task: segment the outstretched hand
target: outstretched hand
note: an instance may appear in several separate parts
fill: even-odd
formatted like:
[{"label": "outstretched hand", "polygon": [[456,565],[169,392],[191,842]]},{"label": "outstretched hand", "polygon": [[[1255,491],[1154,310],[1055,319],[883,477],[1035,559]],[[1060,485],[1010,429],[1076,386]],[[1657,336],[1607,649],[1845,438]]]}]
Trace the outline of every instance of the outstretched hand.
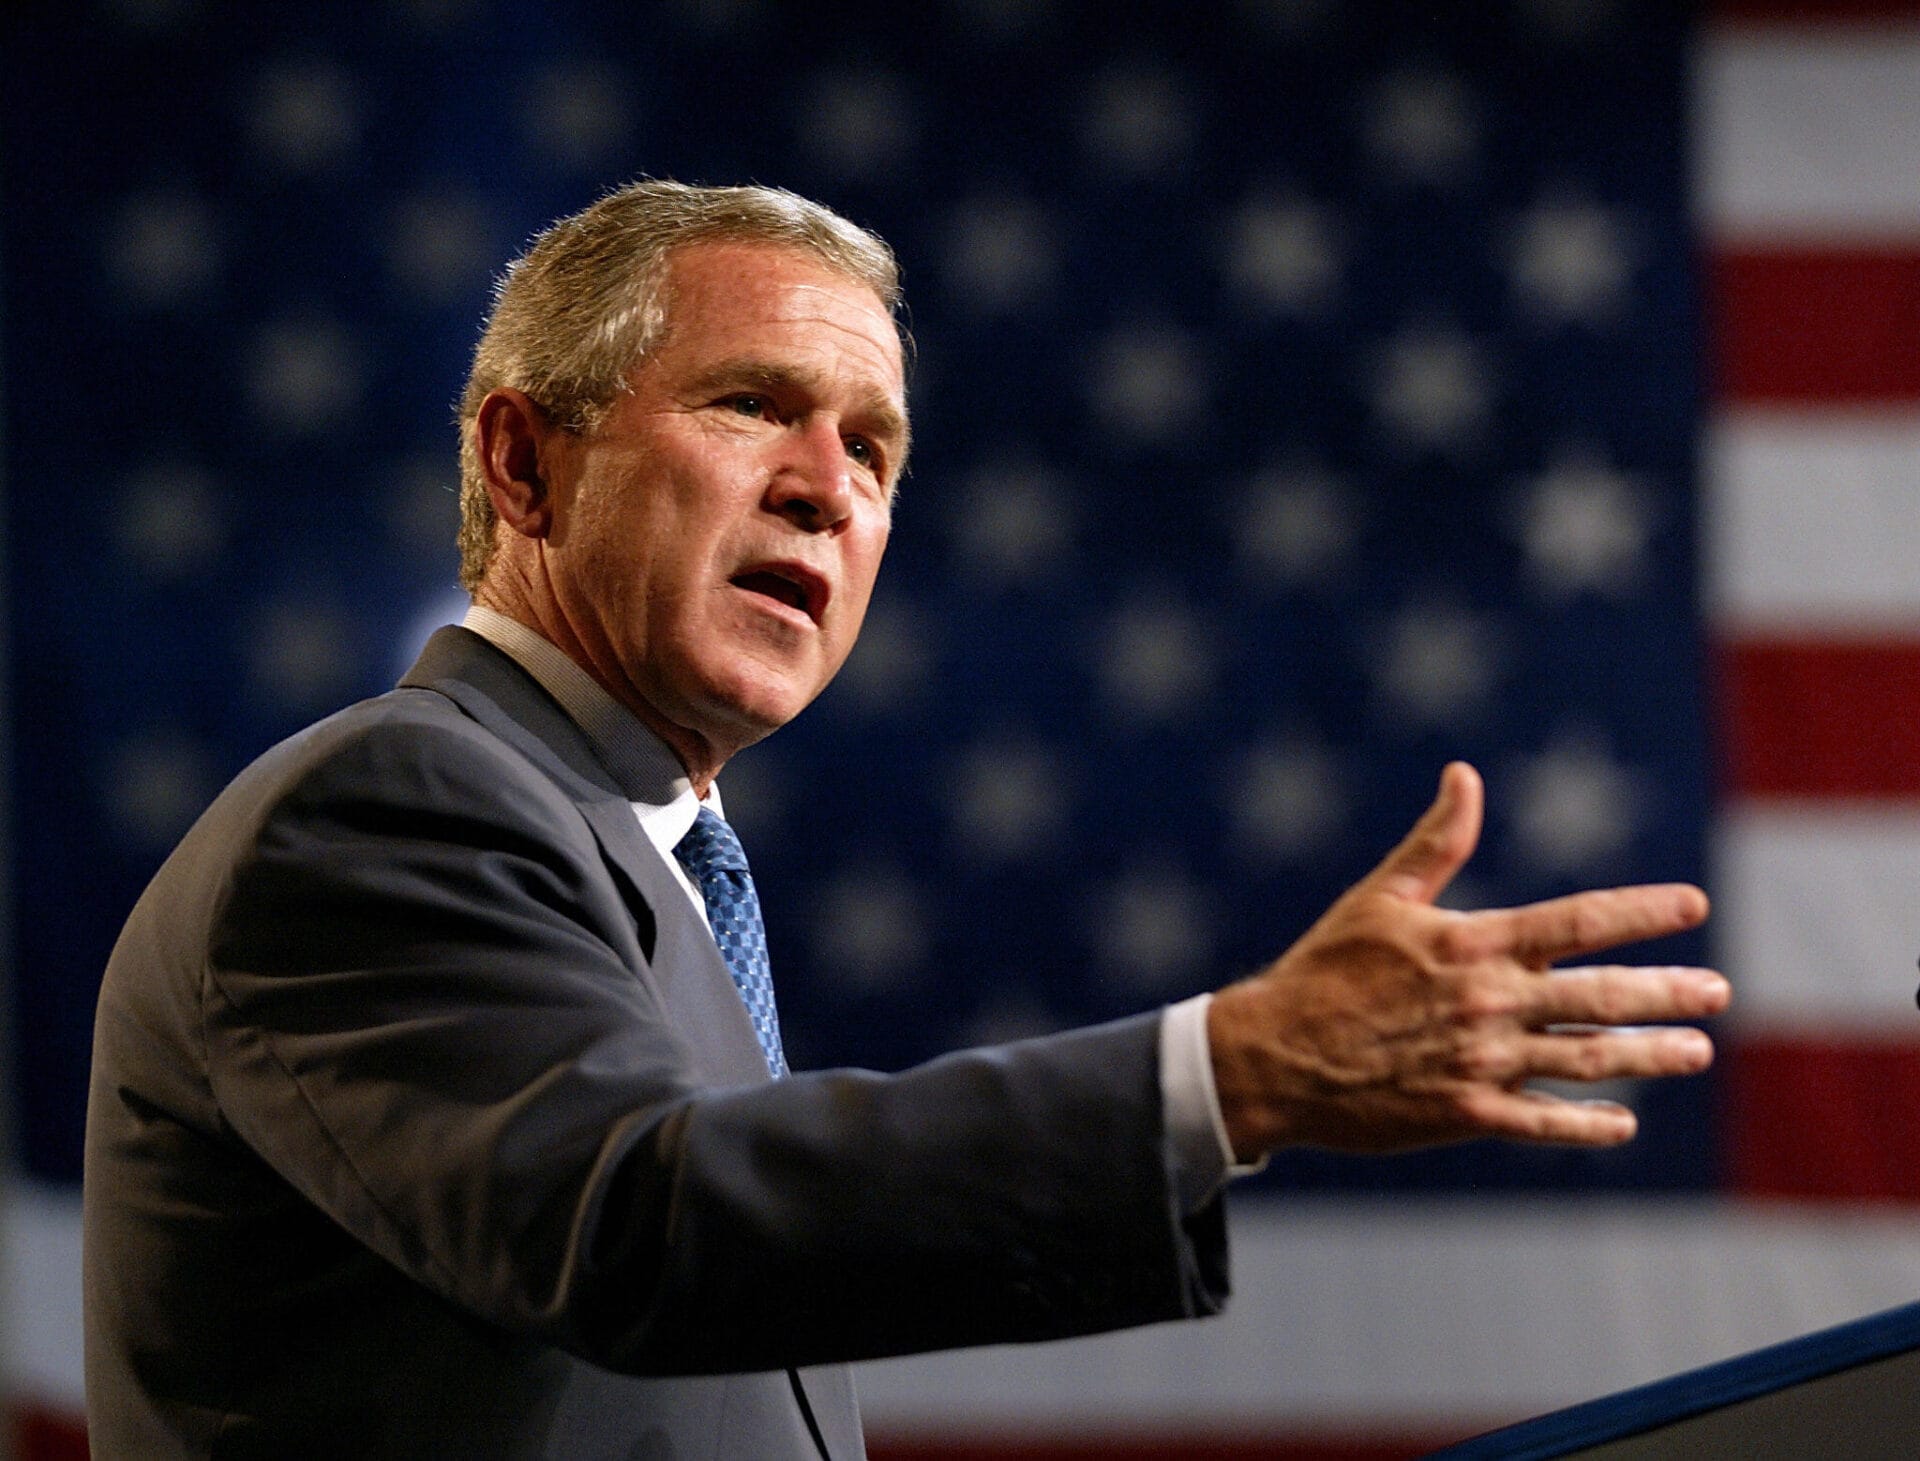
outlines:
[{"label": "outstretched hand", "polygon": [[1469,858],[1479,840],[1484,792],[1477,772],[1457,761],[1444,770],[1437,799],[1401,844],[1264,972],[1218,992],[1207,1014],[1216,1083],[1231,1145],[1242,1162],[1288,1144],[1382,1152],[1488,1136],[1595,1147],[1625,1142],[1637,1129],[1633,1112],[1612,1102],[1567,1100],[1525,1087],[1534,1079],[1588,1080],[1694,1074],[1711,1063],[1712,1045],[1699,1029],[1635,1027],[1711,1016],[1726,1007],[1730,991],[1723,977],[1705,968],[1600,966],[1554,970],[1557,961],[1694,927],[1707,917],[1707,898],[1692,885],[1656,885],[1587,892],[1518,908],[1464,913],[1436,907],[1434,901]]}]

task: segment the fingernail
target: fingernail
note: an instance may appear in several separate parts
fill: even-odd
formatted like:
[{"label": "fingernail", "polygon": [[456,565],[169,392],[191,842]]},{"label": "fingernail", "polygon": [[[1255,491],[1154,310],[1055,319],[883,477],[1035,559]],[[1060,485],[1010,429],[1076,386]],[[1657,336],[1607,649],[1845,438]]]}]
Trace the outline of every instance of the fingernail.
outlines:
[{"label": "fingernail", "polygon": [[1701,1032],[1694,1030],[1677,1030],[1672,1033],[1671,1044],[1676,1054],[1697,1069],[1706,1067],[1712,1061],[1713,1049],[1710,1039]]}]

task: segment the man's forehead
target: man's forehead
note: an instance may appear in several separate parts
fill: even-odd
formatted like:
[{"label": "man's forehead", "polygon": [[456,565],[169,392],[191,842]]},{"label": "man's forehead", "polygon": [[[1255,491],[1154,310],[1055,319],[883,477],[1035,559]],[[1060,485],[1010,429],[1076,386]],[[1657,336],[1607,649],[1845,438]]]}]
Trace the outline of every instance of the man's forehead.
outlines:
[{"label": "man's forehead", "polygon": [[[677,247],[666,256],[662,280],[663,343],[691,321],[690,312],[709,325],[728,324],[750,327],[756,322],[752,306],[757,296],[771,303],[771,296],[801,293],[821,304],[819,318],[832,327],[858,334],[865,326],[856,313],[865,310],[878,325],[868,333],[877,343],[885,341],[884,357],[904,390],[906,334],[874,286],[856,273],[811,250],[799,246],[758,241],[704,240]],[[802,324],[812,311],[803,308],[799,317]],[[851,314],[840,301],[852,303]]]}]

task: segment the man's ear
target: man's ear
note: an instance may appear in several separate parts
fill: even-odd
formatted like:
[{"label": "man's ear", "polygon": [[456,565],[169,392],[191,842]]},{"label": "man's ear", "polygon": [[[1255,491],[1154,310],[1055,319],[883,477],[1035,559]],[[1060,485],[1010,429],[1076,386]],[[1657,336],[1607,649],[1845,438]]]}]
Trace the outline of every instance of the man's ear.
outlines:
[{"label": "man's ear", "polygon": [[529,538],[545,538],[552,532],[554,515],[552,496],[544,474],[544,460],[555,431],[544,410],[522,391],[506,386],[491,391],[481,402],[475,421],[479,462],[496,515],[511,530]]}]

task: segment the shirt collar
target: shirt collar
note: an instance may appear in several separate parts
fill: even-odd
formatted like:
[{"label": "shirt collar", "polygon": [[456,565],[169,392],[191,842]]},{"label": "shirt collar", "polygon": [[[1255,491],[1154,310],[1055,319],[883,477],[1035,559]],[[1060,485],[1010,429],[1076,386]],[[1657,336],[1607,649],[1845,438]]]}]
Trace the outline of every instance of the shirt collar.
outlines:
[{"label": "shirt collar", "polygon": [[[561,649],[525,624],[476,603],[464,616],[462,626],[487,640],[532,676],[574,721],[631,803],[647,837],[671,861],[672,850],[691,827],[703,802],[696,796],[684,767],[668,746]],[[724,808],[717,783],[710,786],[705,803],[724,819]]]}]

